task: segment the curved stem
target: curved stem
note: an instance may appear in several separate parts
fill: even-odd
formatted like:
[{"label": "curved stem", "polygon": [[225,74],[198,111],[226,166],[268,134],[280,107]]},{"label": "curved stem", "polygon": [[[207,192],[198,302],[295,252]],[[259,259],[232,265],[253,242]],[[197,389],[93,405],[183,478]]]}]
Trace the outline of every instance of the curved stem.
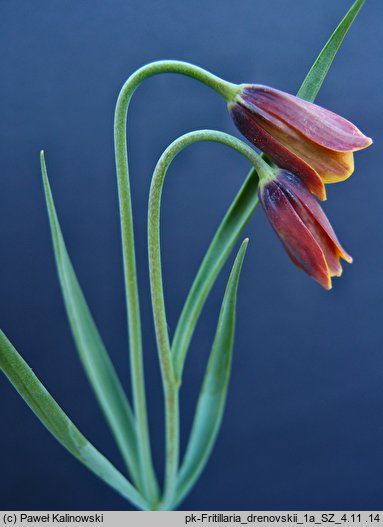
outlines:
[{"label": "curved stem", "polygon": [[169,166],[178,153],[191,144],[203,141],[211,141],[224,144],[236,150],[246,157],[260,173],[268,173],[271,169],[253,149],[239,139],[222,132],[207,130],[200,130],[183,135],[172,143],[163,153],[156,166],[151,183],[148,212],[148,248],[150,279],[153,312],[157,343],[164,389],[166,420],[166,455],[165,488],[161,509],[166,510],[173,501],[176,489],[179,455],[179,430],[178,383],[173,365],[167,323],[163,289],[160,242],[160,218],[161,198],[164,181]]},{"label": "curved stem", "polygon": [[205,84],[227,99],[231,99],[238,90],[238,86],[227,82],[197,66],[183,62],[170,60],[151,63],[137,70],[126,82],[122,88],[116,105],[114,129],[115,141],[115,150],[117,174],[124,269],[128,322],[130,358],[133,398],[133,403],[137,425],[137,433],[141,474],[141,486],[145,494],[150,500],[154,504],[158,496],[158,487],[152,461],[150,445],[145,390],[142,350],[142,340],[134,240],[134,234],[129,176],[127,146],[126,126],[128,107],[132,96],[137,86],[147,78],[160,73],[177,73],[191,77]]}]

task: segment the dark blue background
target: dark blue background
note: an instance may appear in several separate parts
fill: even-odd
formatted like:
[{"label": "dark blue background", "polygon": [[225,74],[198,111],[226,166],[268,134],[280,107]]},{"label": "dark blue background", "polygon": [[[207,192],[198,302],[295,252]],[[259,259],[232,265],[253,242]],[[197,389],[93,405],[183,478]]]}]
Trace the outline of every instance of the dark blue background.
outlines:
[{"label": "dark blue background", "polygon": [[[261,82],[295,93],[328,36],[351,4],[351,0],[231,0],[212,1],[84,0],[80,2],[57,0],[2,0],[0,7],[0,136],[0,245],[0,326],[81,430],[121,468],[121,461],[80,366],[64,312],[53,257],[39,169],[39,149],[44,148],[57,207],[72,259],[101,331],[124,381],[129,389],[127,345],[112,130],[115,99],[126,77],[144,63],[165,57],[192,61],[234,82]],[[381,509],[383,502],[383,409],[382,148],[381,0],[367,0],[316,101],[352,120],[376,141],[373,147],[356,155],[356,173],[344,184],[330,187],[325,208],[343,243],[356,260],[327,293],[291,264],[259,208],[245,232],[251,238],[240,285],[233,375],[223,427],[206,472],[182,507],[189,509]],[[130,112],[129,129],[132,178],[148,392],[154,452],[158,469],[162,471],[163,435],[162,398],[150,308],[146,250],[146,206],[152,169],[164,148],[181,133],[204,127],[234,132],[223,101],[205,87],[189,79],[169,75],[151,79],[138,90]],[[248,171],[248,163],[224,146],[199,144],[182,153],[171,168],[164,193],[163,240],[166,297],[170,330],[174,330],[185,296],[213,232]],[[4,378],[0,378],[0,507],[10,509],[125,509],[131,506],[87,471],[52,439]],[[195,399],[212,339],[228,270],[226,266],[209,299],[190,352],[182,395],[184,445],[193,414]]]}]

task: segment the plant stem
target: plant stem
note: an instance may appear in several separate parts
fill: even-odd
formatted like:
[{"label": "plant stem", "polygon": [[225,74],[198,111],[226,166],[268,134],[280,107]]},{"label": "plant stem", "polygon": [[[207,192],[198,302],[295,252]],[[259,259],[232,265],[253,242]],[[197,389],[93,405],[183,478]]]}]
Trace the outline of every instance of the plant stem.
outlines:
[{"label": "plant stem", "polygon": [[222,132],[207,130],[200,130],[183,135],[172,143],[165,151],[158,162],[153,175],[150,191],[148,211],[148,248],[150,280],[154,322],[164,390],[166,421],[166,453],[165,486],[161,509],[167,511],[174,499],[176,489],[179,458],[179,417],[178,382],[173,364],[167,326],[163,287],[160,242],[160,218],[161,198],[164,181],[168,168],[177,154],[190,144],[203,141],[211,141],[225,144],[236,150],[246,157],[256,168],[260,173],[269,172],[270,168],[253,149],[239,139]]},{"label": "plant stem", "polygon": [[144,493],[154,506],[158,496],[158,486],[153,465],[151,453],[145,391],[140,314],[134,239],[134,234],[128,163],[126,128],[127,114],[130,101],[137,86],[147,78],[160,73],[177,73],[191,77],[207,85],[226,99],[232,99],[239,87],[227,82],[197,66],[179,61],[159,61],[144,66],[135,72],[126,82],[120,92],[116,106],[114,130],[115,140],[115,148],[120,214],[121,230],[128,322],[131,372],[134,410],[137,424],[137,434],[141,472],[141,485]]}]

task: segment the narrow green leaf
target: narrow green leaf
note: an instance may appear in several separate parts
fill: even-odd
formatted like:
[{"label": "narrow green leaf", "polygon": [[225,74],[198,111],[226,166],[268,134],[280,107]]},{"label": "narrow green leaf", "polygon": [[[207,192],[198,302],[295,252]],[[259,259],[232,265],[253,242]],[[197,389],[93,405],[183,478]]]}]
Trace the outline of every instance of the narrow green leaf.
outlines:
[{"label": "narrow green leaf", "polygon": [[172,343],[172,351],[176,377],[180,383],[185,359],[194,330],[200,314],[211,289],[219,273],[227,259],[231,251],[259,203],[257,192],[258,184],[258,177],[256,171],[252,169],[221,223],[211,243],[195,278],[179,319]]},{"label": "narrow green leaf", "polygon": [[134,416],[118,377],[109,357],[86,302],[67,252],[58,219],[48,178],[43,151],[41,157],[41,164],[44,188],[58,273],[65,305],[71,328],[80,358],[89,380],[124,459],[134,482],[139,485],[139,475],[137,463],[138,458]]},{"label": "narrow green leaf", "polygon": [[7,338],[5,334],[0,330],[0,368],[5,374],[27,404],[50,432],[68,451],[91,471],[125,498],[129,500],[140,509],[146,509],[146,504],[142,497],[126,478],[88,441],[59,406]]},{"label": "narrow green leaf", "polygon": [[222,419],[226,400],[231,368],[235,328],[236,299],[240,274],[248,242],[246,238],[240,247],[229,278],[221,308],[215,337],[198,402],[193,424],[184,460],[180,470],[178,482],[177,503],[181,501],[192,487],[206,464],[216,439]]},{"label": "narrow green leaf", "polygon": [[[259,203],[257,193],[258,179],[255,169],[252,169],[243,185],[222,221],[211,243],[195,278],[181,313],[172,342],[172,354],[177,379],[180,384],[185,360],[191,339],[201,312],[212,287],[219,273],[233,248]],[[333,60],[347,32],[363,4],[365,0],[357,0],[353,5],[325,45],[305,79],[297,95],[302,98],[313,102],[325,78]]]},{"label": "narrow green leaf", "polygon": [[340,23],[324,47],[308,73],[299,90],[297,95],[301,98],[311,102],[314,101],[334,59],[339,48],[343,40],[364,3],[366,0],[356,0],[350,9]]}]

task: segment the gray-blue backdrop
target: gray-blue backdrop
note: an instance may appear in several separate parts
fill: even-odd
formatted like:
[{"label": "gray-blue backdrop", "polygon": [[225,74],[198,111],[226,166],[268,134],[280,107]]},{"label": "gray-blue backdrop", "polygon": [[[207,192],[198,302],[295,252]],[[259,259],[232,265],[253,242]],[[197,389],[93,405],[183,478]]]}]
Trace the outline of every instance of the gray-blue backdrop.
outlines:
[{"label": "gray-blue backdrop", "polygon": [[[2,0],[0,7],[0,62],[1,66],[0,173],[0,325],[80,429],[120,467],[121,461],[80,366],[65,315],[56,274],[39,170],[39,149],[45,148],[50,177],[63,229],[76,270],[111,354],[129,389],[127,345],[112,130],[114,106],[120,86],[134,69],[149,61],[174,57],[199,64],[234,82],[258,82],[295,92],[328,36],[349,7],[351,0],[229,0],[213,1],[85,0],[81,2],[50,0]],[[356,172],[347,183],[330,187],[325,208],[341,240],[356,260],[327,293],[291,264],[259,208],[246,230],[250,242],[240,286],[233,373],[223,427],[211,460],[200,482],[182,506],[188,509],[380,509],[383,502],[383,407],[382,150],[381,0],[367,0],[320,92],[317,102],[352,120],[376,141],[373,147],[356,155]],[[236,133],[222,99],[193,80],[167,75],[147,81],[135,95],[128,126],[148,392],[154,453],[161,474],[163,447],[163,407],[149,298],[146,246],[146,207],[152,170],[163,149],[181,133],[207,127]],[[165,188],[162,230],[166,296],[170,331],[174,330],[185,296],[213,233],[250,167],[242,157],[222,146],[198,144],[181,155],[171,168]],[[0,378],[1,509],[124,509],[130,506],[84,469],[57,444],[27,408],[5,378]],[[188,360],[182,396],[182,436],[185,443],[229,268],[225,267],[204,311]]]}]

